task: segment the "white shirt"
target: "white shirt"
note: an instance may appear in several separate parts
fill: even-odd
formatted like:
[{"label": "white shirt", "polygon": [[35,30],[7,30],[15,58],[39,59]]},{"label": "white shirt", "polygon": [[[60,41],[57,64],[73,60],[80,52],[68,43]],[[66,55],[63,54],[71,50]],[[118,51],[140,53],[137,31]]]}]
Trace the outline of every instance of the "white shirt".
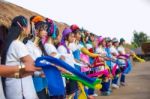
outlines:
[{"label": "white shirt", "polygon": [[96,53],[97,53],[103,56],[103,55],[106,56],[106,53],[105,48],[101,47],[97,47],[96,49]]},{"label": "white shirt", "polygon": [[[113,55],[113,53],[116,54],[118,57],[119,54],[117,49],[113,46],[111,46],[110,51]],[[112,55],[112,58],[116,59],[116,57]]]},{"label": "white shirt", "polygon": [[71,50],[70,49],[70,53],[67,53],[67,49],[62,45],[58,47],[58,51],[61,55],[65,56],[65,62],[72,66],[74,68],[75,68],[74,64],[75,60],[74,62],[74,57]]},{"label": "white shirt", "polygon": [[[69,44],[69,49],[73,52],[77,50],[82,50],[80,49],[84,47],[80,44],[78,44],[74,42]],[[87,67],[87,65],[86,65],[81,62],[79,63],[74,60],[74,64],[75,64],[81,67],[82,66],[83,67]]]},{"label": "white shirt", "polygon": [[0,99],[5,99],[5,98],[2,85],[1,78],[0,76]]},{"label": "white shirt", "polygon": [[118,52],[121,52],[123,54],[127,54],[125,52],[125,48],[123,46],[119,46],[118,48]]},{"label": "white shirt", "polygon": [[47,43],[45,43],[44,47],[48,55],[51,55],[51,53],[56,53],[56,56],[53,57],[57,58],[60,58],[61,54],[59,54],[56,48],[53,44]]},{"label": "white shirt", "polygon": [[[39,57],[43,56],[42,55],[42,52],[40,48],[35,45],[32,41],[28,41],[26,45],[26,46],[28,50],[30,55],[34,61]],[[39,76],[41,73],[41,71],[36,71],[35,73],[34,71],[34,76]]]},{"label": "white shirt", "polygon": [[42,52],[40,48],[36,46],[35,45],[32,41],[28,41],[28,43],[26,45],[30,55],[33,59],[35,61],[37,58],[42,56]]},{"label": "white shirt", "polygon": [[[28,76],[20,79],[12,78],[6,78],[6,82],[5,80],[6,86],[6,98],[9,99],[21,99],[23,98],[22,96],[22,92],[25,98],[26,99],[38,99],[38,97],[37,97],[33,83],[32,76]],[[29,53],[26,46],[20,41],[16,40],[12,42],[8,50],[6,60],[6,65],[13,66],[19,65],[23,64],[20,59],[21,58],[26,56],[30,54]]]},{"label": "white shirt", "polygon": [[86,45],[87,49],[89,49],[93,48],[92,44],[87,43]]},{"label": "white shirt", "polygon": [[[101,46],[96,48],[96,53],[97,53],[103,56],[106,56],[106,53],[105,48],[104,48]],[[100,70],[105,70],[104,66],[100,66],[100,68],[99,66]]]},{"label": "white shirt", "polygon": [[[4,92],[3,93],[3,88],[1,78],[0,76],[0,99],[5,99]],[[1,56],[0,58],[0,64],[1,62]]]},{"label": "white shirt", "polygon": [[74,42],[69,44],[69,49],[73,51],[73,52],[79,49],[80,50],[82,50],[80,49],[84,47],[80,44],[78,44]]},{"label": "white shirt", "polygon": [[[58,55],[56,55],[55,58],[60,58],[61,54],[59,54],[55,46],[49,43],[45,43],[45,45],[44,46],[46,51],[48,55],[52,55],[50,54],[54,52]],[[66,82],[64,77],[62,77],[64,86],[66,86]]]},{"label": "white shirt", "polygon": [[[118,52],[119,52],[125,55],[126,53],[125,52],[125,48],[123,46],[119,46],[118,48]],[[119,59],[120,62],[124,64],[127,62],[123,59]],[[126,65],[121,65],[124,66]]]},{"label": "white shirt", "polygon": [[[117,48],[116,48],[113,46],[111,46],[110,51],[112,53],[112,58],[116,60],[118,58],[115,56],[113,56],[113,54],[116,54],[118,57],[119,54]],[[111,63],[112,65],[113,66],[117,65],[113,62]],[[118,68],[118,67],[117,66],[117,68]]]}]

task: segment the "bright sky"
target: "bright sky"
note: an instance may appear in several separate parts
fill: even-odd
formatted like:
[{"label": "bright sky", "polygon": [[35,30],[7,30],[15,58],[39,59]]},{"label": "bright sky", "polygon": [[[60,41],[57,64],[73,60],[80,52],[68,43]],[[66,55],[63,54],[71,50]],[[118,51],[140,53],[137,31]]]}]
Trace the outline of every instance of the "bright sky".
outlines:
[{"label": "bright sky", "polygon": [[132,39],[134,29],[135,30],[139,32],[142,31],[146,33],[150,36],[150,0],[6,0],[8,1],[28,9],[36,12],[50,18],[60,22],[64,22],[70,25],[72,24],[76,24],[87,29],[88,30],[96,34],[101,35],[105,37],[115,37],[119,38],[124,37],[129,43]]}]

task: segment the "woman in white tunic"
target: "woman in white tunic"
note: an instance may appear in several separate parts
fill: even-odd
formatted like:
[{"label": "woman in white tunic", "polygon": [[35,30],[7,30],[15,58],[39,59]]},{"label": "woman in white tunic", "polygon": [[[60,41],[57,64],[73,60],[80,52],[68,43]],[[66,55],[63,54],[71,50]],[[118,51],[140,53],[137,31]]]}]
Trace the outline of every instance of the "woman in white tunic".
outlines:
[{"label": "woman in white tunic", "polygon": [[[110,51],[112,55],[112,59],[115,61],[117,61],[117,58],[119,54],[117,49],[118,45],[118,40],[115,38],[113,38],[112,41],[112,45],[110,49]],[[119,65],[114,62],[112,62],[112,66],[114,67],[111,68],[115,68],[114,66],[117,66],[116,69],[115,74],[117,75],[114,75],[114,79],[112,81],[112,88],[117,89],[119,88],[118,83],[118,78],[119,80],[118,74],[120,74],[120,72]]]},{"label": "woman in white tunic", "polygon": [[[124,47],[125,41],[122,37],[120,40],[118,49],[119,55],[126,55],[125,48]],[[122,68],[122,72],[120,82],[121,85],[124,86],[126,85],[125,80],[126,74],[123,72],[126,66],[127,65],[122,65],[121,68]],[[123,56],[122,59],[120,59],[121,62],[125,64],[126,63],[125,59],[126,60],[125,56],[123,60]]]},{"label": "woman in white tunic", "polygon": [[[61,34],[60,34],[57,26],[55,22],[48,18],[46,20],[48,25],[47,34],[48,32],[47,39],[47,40],[44,46],[46,51],[49,56],[52,56],[59,59],[65,60],[65,56],[61,55],[57,50],[56,46],[60,43],[61,39]],[[51,98],[54,99],[52,98],[58,99],[62,99],[66,96],[55,96],[50,93],[50,98]],[[64,73],[68,73],[66,70],[58,66],[56,66],[60,71]],[[62,76],[63,80],[64,87],[66,87],[66,84],[64,76],[63,78]]]},{"label": "woman in white tunic", "polygon": [[[28,43],[26,45],[28,49],[30,54],[34,61],[39,57],[41,57],[43,55],[47,55],[45,50],[44,48],[44,44],[42,43],[42,39],[46,37],[47,35],[47,25],[43,18],[40,16],[34,16],[31,18],[32,28],[33,29],[35,29],[35,34],[33,38],[33,43],[32,41],[28,41]],[[49,96],[47,92],[46,91],[47,85],[47,81],[43,72],[44,71],[37,71],[34,73],[33,80],[35,89],[39,99],[49,99]]]},{"label": "woman in white tunic", "polygon": [[[74,34],[73,34],[71,29],[69,28],[65,28],[62,34],[62,39],[60,44],[58,48],[58,52],[64,56],[65,56],[65,62],[67,63],[74,68],[75,68],[74,63],[75,63],[73,53],[72,52],[68,47],[70,43],[73,43],[74,39]],[[78,88],[77,82],[75,81],[69,80],[68,82],[67,80],[66,89],[66,94],[70,96],[70,95],[74,96],[74,93],[77,92]]]},{"label": "woman in white tunic", "polygon": [[[27,67],[31,68],[35,68],[34,65],[34,63],[32,59],[29,55],[29,53],[26,47],[23,42],[25,37],[28,35],[29,31],[29,26],[26,18],[22,16],[16,16],[12,21],[12,23],[8,34],[8,38],[6,42],[6,45],[4,49],[5,53],[4,51],[2,58],[2,62],[5,62],[6,65],[14,66],[17,65],[21,67],[22,68]],[[22,78],[17,77],[18,76],[16,73],[16,76],[17,78],[7,78],[6,77],[5,82],[6,98],[9,99],[38,99],[37,95],[36,94],[32,79],[32,78],[33,77],[29,76]]]}]

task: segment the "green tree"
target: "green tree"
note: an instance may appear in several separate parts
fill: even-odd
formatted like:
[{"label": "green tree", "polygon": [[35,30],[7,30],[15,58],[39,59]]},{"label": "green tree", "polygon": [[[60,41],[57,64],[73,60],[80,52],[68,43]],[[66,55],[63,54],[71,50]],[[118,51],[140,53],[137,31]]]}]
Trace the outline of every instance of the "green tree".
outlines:
[{"label": "green tree", "polygon": [[147,34],[143,32],[139,32],[139,33],[136,31],[134,31],[133,34],[133,39],[132,44],[134,47],[135,48],[139,47],[143,44],[141,43],[144,43],[149,41],[149,38]]}]

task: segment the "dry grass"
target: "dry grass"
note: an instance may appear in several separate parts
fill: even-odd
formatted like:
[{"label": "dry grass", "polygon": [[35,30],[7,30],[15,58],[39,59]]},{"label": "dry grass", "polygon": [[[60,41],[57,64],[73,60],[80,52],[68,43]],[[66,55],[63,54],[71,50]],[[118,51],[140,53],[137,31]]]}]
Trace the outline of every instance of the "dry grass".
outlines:
[{"label": "dry grass", "polygon": [[[0,0],[0,24],[5,24],[3,25],[9,26],[11,22],[11,21],[15,16],[22,15],[29,19],[31,16],[36,15],[40,15],[40,14],[33,12],[24,8],[11,3],[7,2],[3,0]],[[59,30],[61,34],[63,30],[66,26],[65,24],[57,22],[59,29]]]}]

